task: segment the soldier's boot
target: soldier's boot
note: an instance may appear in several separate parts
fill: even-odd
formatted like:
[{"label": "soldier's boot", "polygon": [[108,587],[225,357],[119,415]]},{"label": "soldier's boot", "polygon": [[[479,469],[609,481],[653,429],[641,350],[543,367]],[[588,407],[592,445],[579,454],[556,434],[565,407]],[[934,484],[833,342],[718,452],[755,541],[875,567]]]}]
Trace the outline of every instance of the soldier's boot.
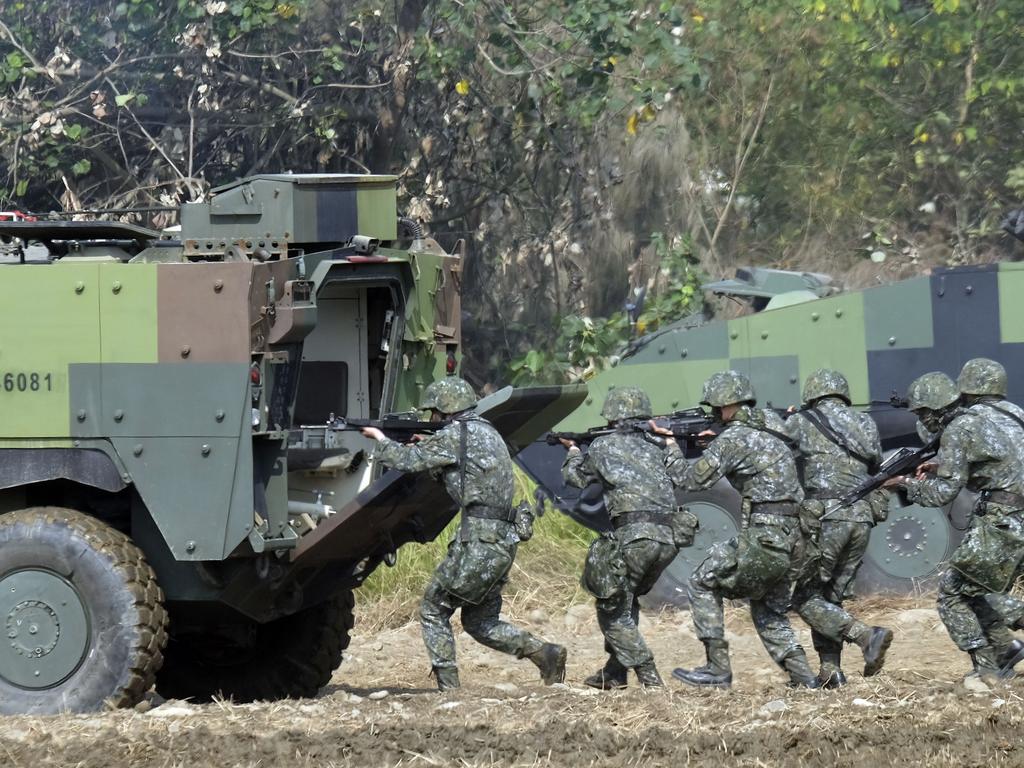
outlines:
[{"label": "soldier's boot", "polygon": [[565,647],[550,643],[544,643],[539,650],[526,657],[539,669],[542,682],[546,685],[564,682],[567,652]]},{"label": "soldier's boot", "polygon": [[821,687],[821,683],[810,666],[804,651],[799,650],[792,653],[784,659],[781,665],[789,675],[790,679],[786,686],[793,688],[807,688],[816,689]]},{"label": "soldier's boot", "polygon": [[863,673],[865,677],[876,675],[883,667],[886,653],[893,639],[893,632],[889,629],[878,626],[872,626],[861,632],[854,642],[862,649],[865,664]]},{"label": "soldier's boot", "polygon": [[615,656],[611,655],[603,668],[584,680],[584,684],[590,687],[602,690],[607,690],[623,688],[627,687],[627,669],[621,665]]},{"label": "soldier's boot", "polygon": [[456,667],[433,667],[432,673],[435,678],[438,690],[442,692],[457,689],[460,687],[459,673]]},{"label": "soldier's boot", "polygon": [[664,683],[658,671],[654,662],[650,661],[639,665],[634,668],[639,682],[643,688],[663,687]]},{"label": "soldier's boot", "polygon": [[1015,639],[998,654],[998,660],[1000,675],[1005,678],[1009,678],[1015,675],[1014,666],[1024,659],[1024,642]]},{"label": "soldier's boot", "polygon": [[692,669],[676,668],[673,672],[673,677],[685,683],[700,687],[708,687],[727,688],[731,687],[732,675],[728,651],[728,643],[724,640],[709,639],[704,641],[707,661],[704,666]]},{"label": "soldier's boot", "polygon": [[1008,673],[1003,673],[1000,667],[998,654],[990,645],[969,652],[972,660],[973,670],[970,674],[986,680],[999,680],[1008,679],[1016,675],[1011,667]]},{"label": "soldier's boot", "polygon": [[841,651],[829,651],[827,652],[819,652],[821,664],[818,676],[821,688],[828,689],[835,689],[847,685],[847,680],[841,668]]}]

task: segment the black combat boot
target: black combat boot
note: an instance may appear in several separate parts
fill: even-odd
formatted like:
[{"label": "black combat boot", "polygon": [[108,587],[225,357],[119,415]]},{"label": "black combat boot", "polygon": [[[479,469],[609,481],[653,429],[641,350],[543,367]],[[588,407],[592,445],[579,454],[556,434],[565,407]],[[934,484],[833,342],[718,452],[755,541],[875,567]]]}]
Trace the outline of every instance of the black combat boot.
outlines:
[{"label": "black combat boot", "polygon": [[602,690],[607,690],[623,688],[627,687],[627,669],[619,663],[616,657],[611,655],[603,668],[584,680],[584,685]]},{"label": "black combat boot", "polygon": [[818,679],[820,683],[820,687],[826,689],[835,689],[847,685],[847,680],[841,668],[841,650],[839,651],[820,651],[819,656],[821,664]]},{"label": "black combat boot", "polygon": [[806,655],[802,649],[792,653],[784,659],[781,665],[790,676],[790,680],[787,686],[793,688],[807,688],[816,689],[821,687],[821,683],[809,665]]},{"label": "black combat boot", "polygon": [[442,692],[460,688],[460,683],[458,671],[456,667],[434,667],[432,671],[437,684],[438,690]]},{"label": "black combat boot", "polygon": [[1000,676],[1005,679],[1015,677],[1015,673],[1014,666],[1024,659],[1024,643],[1019,640],[1015,639],[999,653],[997,659],[999,667]]},{"label": "black combat boot", "polygon": [[663,687],[664,683],[653,661],[650,661],[639,665],[634,668],[639,682],[643,688]]},{"label": "black combat boot", "polygon": [[704,666],[692,669],[678,668],[672,671],[673,677],[685,683],[700,687],[708,687],[727,688],[731,687],[732,675],[728,652],[728,645],[725,640],[709,639],[704,641],[707,661]]},{"label": "black combat boot", "polygon": [[988,646],[969,651],[973,665],[973,670],[971,674],[986,680],[1005,680],[1015,676],[1013,669],[1009,669],[1008,673],[1003,673],[1000,666],[998,653],[991,646]]},{"label": "black combat boot", "polygon": [[872,676],[878,673],[883,667],[886,653],[893,639],[893,632],[885,627],[873,626],[859,636],[855,642],[862,650],[865,664],[863,673],[865,677]]},{"label": "black combat boot", "polygon": [[539,650],[526,657],[539,668],[542,682],[546,685],[564,682],[567,652],[564,646],[545,642]]}]

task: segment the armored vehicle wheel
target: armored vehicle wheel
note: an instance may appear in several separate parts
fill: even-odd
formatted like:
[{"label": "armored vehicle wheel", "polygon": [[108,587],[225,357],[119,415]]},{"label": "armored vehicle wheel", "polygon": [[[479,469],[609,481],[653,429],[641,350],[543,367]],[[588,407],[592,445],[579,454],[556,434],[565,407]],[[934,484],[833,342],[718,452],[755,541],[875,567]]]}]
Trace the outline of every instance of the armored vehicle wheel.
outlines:
[{"label": "armored vehicle wheel", "polygon": [[[973,495],[964,493],[945,509],[926,508],[915,505],[902,506],[895,495],[891,498],[888,519],[874,528],[855,586],[858,594],[884,593],[899,594],[912,594],[919,590],[933,588],[942,572],[943,564],[958,546],[964,535],[962,529],[969,523],[974,502]],[[951,516],[956,525],[950,523]]]},{"label": "armored vehicle wheel", "polygon": [[343,650],[347,648],[352,627],[354,599],[351,592],[346,592],[323,603],[266,624],[252,623],[231,634],[230,639],[212,632],[195,632],[179,635],[172,633],[164,664],[156,683],[158,692],[165,697],[204,701],[218,695],[240,702],[314,696],[330,679],[332,673],[341,663]]},{"label": "armored vehicle wheel", "polygon": [[686,588],[691,573],[706,557],[707,549],[714,543],[727,540],[737,534],[740,526],[740,497],[727,483],[721,482],[709,490],[691,493],[677,492],[677,502],[686,507],[697,516],[700,524],[693,544],[689,547],[682,549],[672,563],[667,567],[650,592],[643,600],[644,605],[655,609],[665,605],[684,606],[688,604]]},{"label": "armored vehicle wheel", "polygon": [[143,554],[125,535],[80,512],[56,507],[38,507],[0,515],[0,619],[4,624],[4,640],[0,644],[0,714],[96,711],[108,703],[119,707],[135,705],[152,685],[167,638],[163,594]]}]

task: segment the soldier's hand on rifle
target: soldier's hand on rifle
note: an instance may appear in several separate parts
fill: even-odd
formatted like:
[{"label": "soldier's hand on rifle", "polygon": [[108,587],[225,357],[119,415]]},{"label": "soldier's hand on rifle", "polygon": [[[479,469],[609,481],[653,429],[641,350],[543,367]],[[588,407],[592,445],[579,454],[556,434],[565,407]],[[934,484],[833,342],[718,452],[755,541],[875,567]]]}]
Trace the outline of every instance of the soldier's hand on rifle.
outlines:
[{"label": "soldier's hand on rifle", "polygon": [[904,486],[906,484],[908,477],[900,475],[890,478],[883,483],[881,487],[886,488],[896,488]]},{"label": "soldier's hand on rifle", "polygon": [[674,438],[673,432],[669,429],[660,425],[653,419],[648,421],[648,425],[652,433],[669,438]]},{"label": "soldier's hand on rifle", "polygon": [[365,427],[360,430],[363,436],[379,442],[385,439],[384,433],[379,429],[375,427]]},{"label": "soldier's hand on rifle", "polygon": [[559,442],[567,449],[571,448],[576,447],[575,441],[564,438],[559,438]]},{"label": "soldier's hand on rifle", "polygon": [[916,469],[915,478],[919,480],[924,479],[926,475],[930,473],[933,474],[937,471],[938,463],[934,461],[920,463]]}]

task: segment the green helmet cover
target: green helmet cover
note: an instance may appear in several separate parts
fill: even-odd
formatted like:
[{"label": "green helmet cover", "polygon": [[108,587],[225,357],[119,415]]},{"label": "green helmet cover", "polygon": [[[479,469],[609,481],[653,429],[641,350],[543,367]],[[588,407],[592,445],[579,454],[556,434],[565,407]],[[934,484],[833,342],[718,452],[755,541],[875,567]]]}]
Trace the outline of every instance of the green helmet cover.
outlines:
[{"label": "green helmet cover", "polygon": [[1007,373],[1003,365],[993,360],[985,358],[974,358],[965,363],[957,380],[957,384],[961,393],[972,395],[990,395],[1005,397],[1007,393],[1008,383]]},{"label": "green helmet cover", "polygon": [[826,396],[834,396],[843,400],[847,405],[851,405],[851,400],[848,381],[841,373],[828,369],[819,369],[810,374],[806,379],[803,391],[803,400],[805,404]]},{"label": "green helmet cover", "polygon": [[705,382],[703,388],[703,395],[701,403],[713,407],[721,407],[734,404],[756,404],[756,396],[750,380],[743,374],[733,370],[728,370],[712,374]]},{"label": "green helmet cover", "polygon": [[947,374],[939,372],[931,372],[923,375],[912,382],[907,392],[908,406],[911,411],[926,409],[934,411],[940,411],[954,404],[959,400],[960,392],[955,383]]},{"label": "green helmet cover", "polygon": [[447,377],[433,382],[426,387],[420,400],[420,410],[435,410],[445,414],[454,414],[468,409],[477,404],[478,400],[477,396],[470,384],[460,377]]},{"label": "green helmet cover", "polygon": [[608,394],[604,402],[601,412],[601,416],[610,422],[631,418],[649,418],[652,414],[652,406],[648,396],[643,389],[633,386],[625,386],[612,389]]}]

